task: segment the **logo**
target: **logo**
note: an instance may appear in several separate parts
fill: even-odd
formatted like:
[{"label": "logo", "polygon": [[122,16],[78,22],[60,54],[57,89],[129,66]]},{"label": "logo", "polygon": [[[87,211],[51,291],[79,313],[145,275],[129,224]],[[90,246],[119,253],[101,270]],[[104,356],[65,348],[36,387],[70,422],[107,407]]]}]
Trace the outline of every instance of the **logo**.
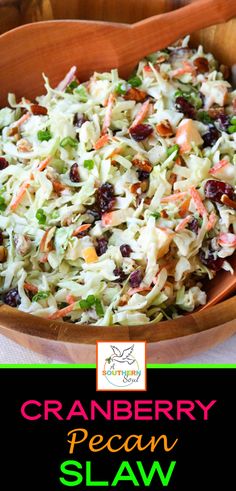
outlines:
[{"label": "logo", "polygon": [[117,391],[136,391],[146,391],[146,342],[142,341],[134,342],[126,341],[128,342],[102,342],[98,341],[97,344],[96,356],[97,382],[97,391],[104,391],[108,390]]}]

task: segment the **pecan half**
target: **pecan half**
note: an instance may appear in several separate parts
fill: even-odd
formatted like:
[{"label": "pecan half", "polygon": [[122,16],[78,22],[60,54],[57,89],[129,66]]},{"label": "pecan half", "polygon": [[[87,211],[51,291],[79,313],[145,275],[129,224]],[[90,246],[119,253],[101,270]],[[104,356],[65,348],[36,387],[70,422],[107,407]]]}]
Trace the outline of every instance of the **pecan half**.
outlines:
[{"label": "pecan half", "polygon": [[140,90],[136,88],[130,88],[126,93],[124,96],[124,99],[127,100],[132,100],[138,102],[143,102],[145,101],[147,97],[147,93],[144,91]]},{"label": "pecan half", "polygon": [[174,132],[172,127],[169,121],[168,120],[164,120],[162,121],[156,125],[156,129],[159,135],[163,137],[169,137],[173,136]]},{"label": "pecan half", "polygon": [[204,57],[199,57],[195,59],[193,63],[198,73],[204,73],[209,71],[209,65],[208,60]]}]

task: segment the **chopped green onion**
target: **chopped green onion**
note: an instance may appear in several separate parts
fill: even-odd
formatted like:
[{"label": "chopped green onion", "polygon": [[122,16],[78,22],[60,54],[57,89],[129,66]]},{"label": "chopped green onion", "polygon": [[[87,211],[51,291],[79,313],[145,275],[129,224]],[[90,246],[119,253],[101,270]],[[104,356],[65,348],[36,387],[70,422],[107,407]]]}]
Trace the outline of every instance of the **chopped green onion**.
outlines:
[{"label": "chopped green onion", "polygon": [[73,80],[67,87],[65,91],[67,93],[73,93],[73,90],[77,88],[79,84],[78,83],[76,80]]},{"label": "chopped green onion", "polygon": [[87,102],[88,98],[88,95],[86,89],[83,85],[80,85],[76,88],[75,88],[74,92],[79,96],[79,100],[84,103]]},{"label": "chopped green onion", "polygon": [[46,215],[43,209],[38,209],[35,216],[36,216],[37,219],[40,225],[44,225],[46,222]]},{"label": "chopped green onion", "polygon": [[154,54],[147,55],[146,58],[149,62],[154,63],[155,63],[156,59],[157,61],[157,57],[156,53],[152,53]]},{"label": "chopped green onion", "polygon": [[33,296],[32,301],[35,302],[40,301],[38,300],[43,300],[47,299],[50,295],[50,291],[38,291],[38,293]]},{"label": "chopped green onion", "polygon": [[124,83],[122,82],[121,82],[116,86],[115,90],[118,95],[124,95],[127,91],[127,89]]},{"label": "chopped green onion", "polygon": [[53,213],[51,215],[51,219],[55,220],[56,219],[60,217],[58,216],[60,216],[58,211],[57,210],[53,211]]},{"label": "chopped green onion", "polygon": [[5,204],[5,200],[1,195],[0,197],[0,211],[5,211],[7,207],[6,202]]},{"label": "chopped green onion", "polygon": [[189,98],[191,103],[193,104],[196,109],[200,109],[202,107],[203,103],[202,99],[201,98],[198,94],[194,93],[191,93]]},{"label": "chopped green onion", "polygon": [[66,137],[61,141],[60,146],[64,148],[67,146],[71,146],[73,148],[77,148],[78,144],[77,140],[69,136],[67,137]]},{"label": "chopped green onion", "polygon": [[3,185],[0,190],[0,195],[2,195],[6,190],[6,186],[4,185]]},{"label": "chopped green onion", "polygon": [[79,301],[79,305],[82,310],[87,310],[89,309],[89,305],[87,301],[84,299],[83,299]]},{"label": "chopped green onion", "polygon": [[161,214],[158,212],[155,212],[151,213],[151,216],[155,217],[157,219],[161,217]]},{"label": "chopped green onion", "polygon": [[213,121],[209,114],[205,111],[199,111],[198,116],[198,118],[202,123],[207,124],[211,123]]},{"label": "chopped green onion", "polygon": [[177,152],[177,154],[179,150],[179,146],[180,145],[176,144],[171,147],[167,149],[167,156],[169,157],[172,153]]},{"label": "chopped green onion", "polygon": [[228,132],[231,134],[236,132],[236,125],[232,125],[228,127]]},{"label": "chopped green onion", "polygon": [[93,306],[96,302],[96,297],[93,295],[88,295],[88,298],[87,296],[86,300],[89,305],[89,306]]},{"label": "chopped green onion", "polygon": [[94,167],[94,161],[91,159],[87,159],[89,160],[84,160],[84,167],[88,169],[88,170],[92,170]]},{"label": "chopped green onion", "polygon": [[101,317],[104,315],[104,311],[101,301],[98,299],[96,299],[95,305],[95,309],[98,316]]},{"label": "chopped green onion", "polygon": [[49,141],[52,137],[52,135],[49,129],[45,129],[47,130],[39,130],[37,134],[38,140],[41,141]]},{"label": "chopped green onion", "polygon": [[236,116],[233,116],[230,120],[231,125],[234,125],[235,127],[236,123]]},{"label": "chopped green onion", "polygon": [[135,75],[129,79],[128,82],[132,87],[139,87],[142,83],[142,82],[141,78],[136,75]]}]

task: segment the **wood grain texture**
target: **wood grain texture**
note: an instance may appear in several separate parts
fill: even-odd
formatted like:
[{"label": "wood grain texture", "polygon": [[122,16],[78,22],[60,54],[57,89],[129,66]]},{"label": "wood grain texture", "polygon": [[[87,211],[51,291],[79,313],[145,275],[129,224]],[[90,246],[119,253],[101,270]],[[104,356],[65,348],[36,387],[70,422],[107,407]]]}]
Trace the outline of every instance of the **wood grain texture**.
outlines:
[{"label": "wood grain texture", "polygon": [[[162,39],[171,31],[171,37],[175,31],[176,38],[186,30],[186,21],[179,17],[181,11],[175,11],[168,17],[152,20],[150,25],[146,21],[133,27],[125,25],[81,22],[52,22],[29,25],[0,37],[1,103],[5,104],[7,91],[16,92],[17,96],[33,97],[43,90],[41,78],[42,70],[48,75],[53,84],[57,83],[71,65],[75,64],[79,65],[79,77],[84,79],[95,70],[104,70],[113,66],[127,67],[127,63],[134,54],[134,34],[141,38],[142,44],[135,56],[140,57],[140,53],[153,43],[157,37]],[[236,331],[236,303],[235,297],[212,308],[176,320],[155,325],[109,328],[98,328],[90,326],[77,326],[67,323],[51,322],[30,316],[4,306],[0,307],[0,332],[13,339],[45,355],[75,362],[94,361],[95,353],[95,343],[97,339],[146,339],[148,343],[148,361],[166,361],[173,361],[208,347],[225,339]],[[201,42],[223,62],[231,65],[236,62],[235,52],[236,36],[236,20],[198,31],[193,36],[193,43]],[[212,304],[228,291],[234,292],[235,284],[235,276],[221,272],[209,286],[209,299]],[[235,3],[227,3],[231,10],[214,9],[213,18],[215,22],[232,15],[236,7]],[[188,23],[188,29],[200,24],[195,6]],[[88,8],[87,15],[90,15],[90,1],[77,3]],[[102,19],[112,14],[99,11]],[[83,43],[86,43],[86,58],[84,54]],[[236,256],[232,261],[236,269]],[[88,51],[88,40],[92,42]],[[96,2],[93,2],[96,16]],[[177,25],[179,29],[178,33],[174,30]],[[206,8],[206,1],[202,5]],[[78,16],[83,14],[78,11]]]}]

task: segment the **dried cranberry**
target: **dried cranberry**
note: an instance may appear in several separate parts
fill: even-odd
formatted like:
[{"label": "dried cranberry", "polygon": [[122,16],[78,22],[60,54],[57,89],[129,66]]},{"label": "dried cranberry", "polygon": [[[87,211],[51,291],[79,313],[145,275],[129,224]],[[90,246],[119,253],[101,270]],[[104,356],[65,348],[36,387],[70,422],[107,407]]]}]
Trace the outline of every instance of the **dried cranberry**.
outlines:
[{"label": "dried cranberry", "polygon": [[150,173],[143,171],[139,169],[140,170],[137,170],[138,177],[139,181],[143,182],[143,181],[147,180],[150,176]]},{"label": "dried cranberry", "polygon": [[202,136],[203,142],[203,147],[207,147],[212,146],[216,143],[220,136],[220,133],[215,126],[211,125],[213,126],[209,126],[209,128],[208,132],[203,135]]},{"label": "dried cranberry", "polygon": [[147,124],[140,124],[130,129],[130,133],[132,137],[135,141],[142,141],[144,140],[152,134],[153,130],[152,126],[151,126]]},{"label": "dried cranberry", "polygon": [[132,252],[133,252],[131,248],[128,244],[123,244],[120,246],[120,250],[123,257],[129,257]]},{"label": "dried cranberry", "polygon": [[76,128],[81,128],[81,127],[87,120],[87,118],[83,115],[85,114],[80,113],[76,113],[78,114],[75,114],[73,121],[74,126],[78,127]]},{"label": "dried cranberry", "polygon": [[141,270],[137,270],[131,273],[129,281],[132,288],[136,288],[140,286],[141,283],[143,278],[143,274]]},{"label": "dried cranberry", "polygon": [[12,307],[16,307],[21,303],[21,299],[18,290],[18,288],[15,288],[8,291],[8,292],[3,295],[3,302],[8,305]]},{"label": "dried cranberry", "polygon": [[186,116],[189,118],[194,119],[196,116],[196,111],[193,105],[189,102],[182,96],[178,96],[175,101],[175,104],[177,111],[181,112]]},{"label": "dried cranberry", "polygon": [[69,177],[70,175],[70,179],[72,182],[76,182],[76,183],[80,182],[80,178],[78,169],[79,167],[77,163],[74,163],[71,167]]},{"label": "dried cranberry", "polygon": [[8,161],[4,158],[2,157],[0,157],[0,170],[2,170],[8,167],[9,165]]},{"label": "dried cranberry", "polygon": [[3,243],[3,234],[1,230],[0,231],[0,247]]},{"label": "dried cranberry", "polygon": [[106,181],[97,191],[97,195],[96,199],[98,207],[101,212],[102,213],[106,212],[111,211],[113,207],[115,202],[114,191],[114,187],[111,183],[107,182]]},{"label": "dried cranberry", "polygon": [[214,271],[219,271],[222,267],[224,260],[223,258],[217,257],[215,259],[215,254],[213,251],[209,251],[206,255],[205,251],[201,250],[200,249],[199,256],[199,257],[201,261],[205,266]]},{"label": "dried cranberry", "polygon": [[234,193],[234,188],[230,185],[221,181],[215,180],[208,180],[205,185],[205,197],[215,202],[221,203],[221,199],[223,195],[229,196],[228,197],[232,200],[236,200],[236,196]]},{"label": "dried cranberry", "polygon": [[98,256],[100,256],[104,254],[107,250],[108,246],[108,242],[107,238],[103,237],[97,239],[97,243],[95,248]]},{"label": "dried cranberry", "polygon": [[188,228],[192,231],[197,234],[199,229],[199,224],[197,219],[195,218],[193,218],[188,224]]},{"label": "dried cranberry", "polygon": [[128,277],[127,276],[124,272],[122,268],[117,267],[117,268],[114,269],[113,272],[114,275],[117,276],[117,280],[112,280],[115,282],[121,282],[126,281],[124,280]]},{"label": "dried cranberry", "polygon": [[222,131],[227,131],[229,126],[230,126],[230,120],[229,116],[222,112],[217,118],[218,122],[219,122],[219,126]]}]

